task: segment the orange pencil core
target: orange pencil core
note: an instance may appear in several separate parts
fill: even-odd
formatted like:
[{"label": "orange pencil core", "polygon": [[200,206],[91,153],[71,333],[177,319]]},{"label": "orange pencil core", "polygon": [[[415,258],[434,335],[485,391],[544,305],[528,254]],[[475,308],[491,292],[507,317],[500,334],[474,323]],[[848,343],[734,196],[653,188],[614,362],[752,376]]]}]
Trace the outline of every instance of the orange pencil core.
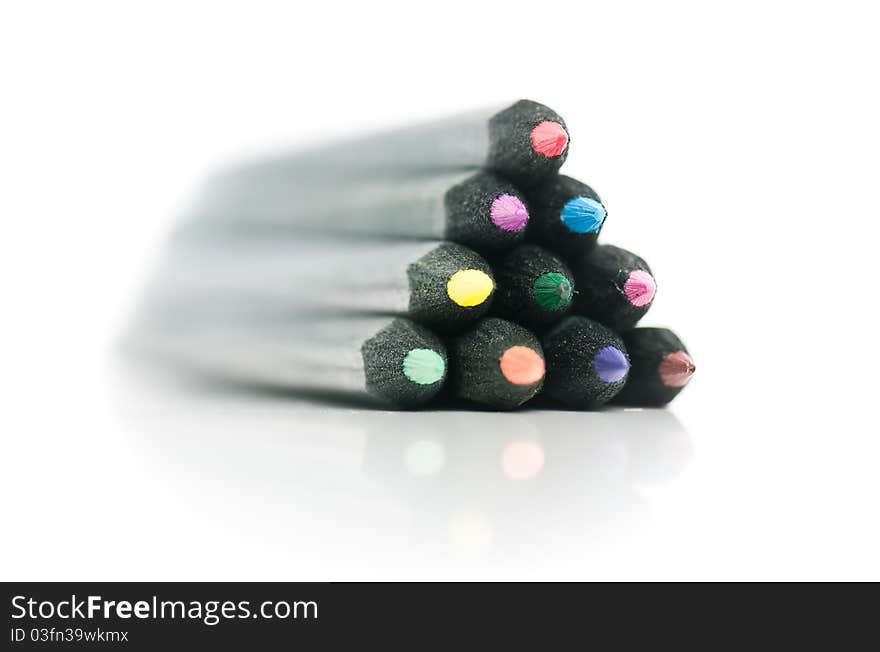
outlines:
[{"label": "orange pencil core", "polygon": [[503,376],[511,383],[517,385],[529,385],[542,379],[545,372],[545,363],[539,354],[531,348],[523,346],[513,346],[506,350],[500,359],[500,366]]}]

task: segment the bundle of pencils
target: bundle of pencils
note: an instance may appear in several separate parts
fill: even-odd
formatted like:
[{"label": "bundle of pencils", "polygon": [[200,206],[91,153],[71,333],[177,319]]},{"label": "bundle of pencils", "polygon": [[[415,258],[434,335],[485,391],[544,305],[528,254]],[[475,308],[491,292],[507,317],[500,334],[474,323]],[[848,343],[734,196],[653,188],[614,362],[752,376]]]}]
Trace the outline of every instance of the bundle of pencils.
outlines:
[{"label": "bundle of pencils", "polygon": [[234,380],[307,393],[318,391],[357,396],[388,406],[417,407],[445,395],[497,409],[517,408],[539,394],[573,408],[593,409],[611,401],[638,406],[663,406],[676,396],[694,373],[694,363],[680,339],[668,329],[635,327],[652,304],[657,286],[648,265],[633,252],[596,242],[606,218],[606,207],[591,186],[558,173],[570,146],[564,119],[544,105],[524,99],[512,105],[380,133],[237,166],[218,174],[208,185],[193,212],[177,232],[149,292],[145,312],[133,341],[139,350],[180,367]]}]

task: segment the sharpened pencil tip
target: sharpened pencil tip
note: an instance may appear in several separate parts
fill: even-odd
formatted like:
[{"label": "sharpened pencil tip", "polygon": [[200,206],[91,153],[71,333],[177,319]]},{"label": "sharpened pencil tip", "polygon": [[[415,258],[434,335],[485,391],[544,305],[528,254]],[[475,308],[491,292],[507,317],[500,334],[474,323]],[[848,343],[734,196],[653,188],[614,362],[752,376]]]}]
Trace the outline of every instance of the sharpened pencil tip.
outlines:
[{"label": "sharpened pencil tip", "polygon": [[544,121],[535,126],[531,133],[531,143],[533,150],[537,153],[550,158],[558,157],[566,150],[569,139],[568,133],[560,123],[553,121]]},{"label": "sharpened pencil tip", "polygon": [[680,388],[685,386],[689,381],[696,369],[695,365],[691,357],[685,351],[677,351],[666,355],[661,362],[658,369],[661,380],[665,386],[676,388]]},{"label": "sharpened pencil tip", "polygon": [[500,370],[507,381],[515,385],[528,385],[538,382],[545,376],[545,364],[543,358],[535,351],[529,347],[517,345],[509,348],[503,353],[500,362]]},{"label": "sharpened pencil tip", "polygon": [[533,285],[533,294],[538,304],[542,307],[552,311],[558,310],[569,304],[572,298],[573,290],[571,281],[563,274],[556,272],[551,272],[540,275],[535,281]]},{"label": "sharpened pencil tip", "polygon": [[446,365],[442,356],[432,349],[416,348],[407,352],[402,363],[402,369],[405,376],[412,382],[419,385],[430,385],[443,379],[445,375]]},{"label": "sharpened pencil tip", "polygon": [[652,275],[645,271],[641,270],[634,270],[629,275],[624,285],[624,291],[629,302],[636,307],[643,307],[651,303],[654,297],[656,290],[656,283]]},{"label": "sharpened pencil tip", "polygon": [[628,373],[630,366],[629,361],[624,353],[616,347],[612,346],[607,346],[600,349],[595,355],[593,359],[593,365],[599,378],[606,383],[613,383],[618,382],[625,378]]},{"label": "sharpened pencil tip", "polygon": [[472,307],[480,305],[485,302],[494,290],[494,281],[490,276],[481,270],[469,269],[454,272],[447,283],[447,294],[452,301],[461,307]]},{"label": "sharpened pencil tip", "polygon": [[525,226],[529,218],[528,212],[524,204],[519,197],[509,194],[501,194],[493,200],[490,210],[490,217],[492,222],[497,226],[504,231],[515,232],[522,230]]},{"label": "sharpened pencil tip", "polygon": [[571,231],[578,234],[595,233],[599,231],[606,217],[606,211],[603,205],[597,200],[584,196],[578,196],[568,201],[561,210],[560,217],[565,226]]}]

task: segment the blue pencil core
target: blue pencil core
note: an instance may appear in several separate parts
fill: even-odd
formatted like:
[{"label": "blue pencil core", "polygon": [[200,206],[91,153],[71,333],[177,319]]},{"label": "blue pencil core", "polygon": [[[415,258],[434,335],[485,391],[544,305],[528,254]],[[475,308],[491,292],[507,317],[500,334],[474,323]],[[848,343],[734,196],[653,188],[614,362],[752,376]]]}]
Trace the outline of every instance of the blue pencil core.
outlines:
[{"label": "blue pencil core", "polygon": [[601,203],[589,197],[580,196],[567,201],[561,212],[561,220],[571,232],[580,234],[591,233],[599,231],[606,216],[606,210]]}]

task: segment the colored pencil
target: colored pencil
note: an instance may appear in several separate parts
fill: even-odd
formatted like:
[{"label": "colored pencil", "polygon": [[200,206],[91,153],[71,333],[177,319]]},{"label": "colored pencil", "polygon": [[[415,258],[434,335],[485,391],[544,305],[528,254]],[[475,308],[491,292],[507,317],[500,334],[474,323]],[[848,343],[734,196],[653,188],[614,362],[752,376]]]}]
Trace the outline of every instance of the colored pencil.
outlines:
[{"label": "colored pencil", "polygon": [[572,273],[562,260],[550,252],[536,245],[527,244],[518,246],[493,263],[497,288],[492,310],[498,316],[515,321],[534,331],[543,330],[563,317],[569,310],[575,288]]},{"label": "colored pencil", "polygon": [[572,261],[572,270],[578,292],[573,301],[573,313],[591,318],[618,332],[629,330],[647,313],[653,301],[656,290],[656,283],[650,269],[645,261],[630,251],[610,245],[599,245],[588,254]]},{"label": "colored pencil", "polygon": [[599,323],[583,317],[568,316],[546,334],[541,341],[547,363],[547,376],[542,393],[573,408],[584,409],[596,408],[612,399],[624,386],[631,365],[623,342],[620,337]]},{"label": "colored pencil", "polygon": [[274,390],[309,393],[324,392],[333,396],[369,401],[377,405],[415,407],[425,404],[439,392],[445,382],[448,362],[445,347],[441,339],[425,327],[403,318],[290,319],[273,317],[248,310],[219,313],[195,312],[142,321],[128,340],[128,349],[138,356],[180,372]]},{"label": "colored pencil", "polygon": [[530,331],[515,323],[497,318],[484,318],[468,331],[448,341],[447,346],[450,359],[450,389],[456,397],[482,404],[495,409],[512,409],[521,405],[536,395],[542,386],[545,370],[544,355],[539,341]]},{"label": "colored pencil", "polygon": [[466,247],[451,243],[301,241],[287,238],[244,242],[205,242],[177,246],[169,256],[153,284],[152,297],[172,311],[176,304],[195,302],[219,304],[244,300],[271,304],[292,314],[355,312],[409,317],[432,328],[447,333],[463,330],[485,314],[491,305],[495,287],[491,269],[483,258]]},{"label": "colored pencil", "polygon": [[528,239],[542,245],[555,252],[570,257],[578,257],[590,252],[595,245],[606,218],[606,210],[597,193],[589,186],[564,174],[549,178],[527,192],[531,217]]},{"label": "colored pencil", "polygon": [[688,383],[696,369],[694,362],[683,343],[675,333],[665,328],[642,327],[622,334],[632,365],[626,384],[619,394],[613,399],[615,403],[634,406],[657,407],[665,405],[675,398]]},{"label": "colored pencil", "polygon": [[238,238],[269,231],[296,236],[332,235],[353,238],[450,240],[486,253],[509,249],[523,239],[529,215],[524,196],[513,184],[498,175],[485,171],[471,172],[445,171],[440,173],[393,179],[345,180],[344,175],[331,175],[323,181],[297,179],[269,180],[257,179],[239,187],[211,184],[196,205],[180,236],[192,239],[222,233]]},{"label": "colored pencil", "polygon": [[268,177],[294,179],[320,179],[328,174],[400,176],[413,173],[484,168],[494,170],[505,177],[527,185],[556,173],[568,155],[569,135],[563,119],[550,108],[530,100],[521,100],[509,106],[496,106],[413,125],[381,131],[332,143],[320,144],[304,150],[285,153],[231,169],[226,174],[227,178],[242,179]]}]

